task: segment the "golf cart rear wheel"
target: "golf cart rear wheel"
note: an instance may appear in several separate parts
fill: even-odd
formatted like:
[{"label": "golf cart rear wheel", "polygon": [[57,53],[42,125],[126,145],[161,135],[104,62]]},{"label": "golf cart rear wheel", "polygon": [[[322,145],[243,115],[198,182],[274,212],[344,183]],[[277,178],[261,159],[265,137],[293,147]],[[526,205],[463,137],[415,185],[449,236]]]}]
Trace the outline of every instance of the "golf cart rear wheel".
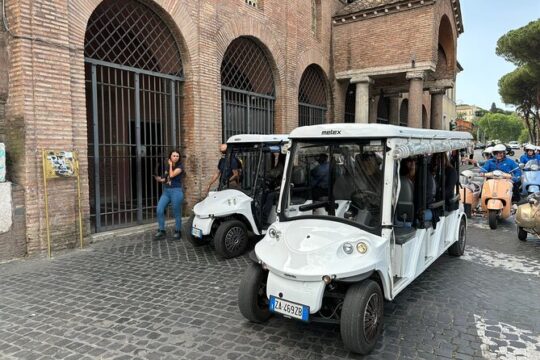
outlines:
[{"label": "golf cart rear wheel", "polygon": [[247,268],[241,281],[238,291],[238,303],[241,314],[247,319],[252,322],[259,323],[265,322],[270,318],[272,314],[269,309],[269,304],[266,292],[266,285],[268,274],[268,272],[263,270],[261,266],[252,262],[248,268]]},{"label": "golf cart rear wheel", "polygon": [[248,245],[248,234],[247,229],[244,223],[238,220],[228,220],[219,225],[214,238],[214,244],[216,252],[224,258],[233,258],[242,255],[245,251]]},{"label": "golf cart rear wheel", "polygon": [[448,251],[449,255],[454,256],[462,256],[464,253],[466,242],[466,222],[464,218],[462,218],[460,222],[458,233],[458,238],[456,242],[449,247]]},{"label": "golf cart rear wheel", "polygon": [[350,286],[346,293],[341,315],[340,327],[342,340],[346,348],[353,352],[364,355],[372,351],[375,346],[383,328],[383,297],[382,292],[378,284],[372,280],[366,280]]},{"label": "golf cart rear wheel", "polygon": [[188,241],[195,247],[196,247],[208,244],[210,241],[210,237],[208,236],[204,236],[201,238],[194,237],[191,232],[194,219],[194,214],[192,214],[185,225],[184,231],[187,236]]},{"label": "golf cart rear wheel", "polygon": [[498,211],[496,210],[489,210],[488,217],[489,227],[492,229],[497,229],[497,221]]},{"label": "golf cart rear wheel", "polygon": [[518,226],[517,231],[518,239],[522,241],[526,241],[528,235],[526,231],[521,227]]}]

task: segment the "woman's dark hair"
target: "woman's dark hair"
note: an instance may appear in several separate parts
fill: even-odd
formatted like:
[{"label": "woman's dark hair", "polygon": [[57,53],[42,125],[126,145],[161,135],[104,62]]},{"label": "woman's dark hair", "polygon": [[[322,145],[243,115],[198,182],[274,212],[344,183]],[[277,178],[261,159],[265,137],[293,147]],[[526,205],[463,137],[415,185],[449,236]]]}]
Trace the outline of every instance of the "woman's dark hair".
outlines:
[{"label": "woman's dark hair", "polygon": [[170,159],[173,153],[177,153],[179,156],[178,164],[179,163],[181,163],[181,159],[180,152],[178,149],[174,149],[170,151],[168,155],[167,159]]}]

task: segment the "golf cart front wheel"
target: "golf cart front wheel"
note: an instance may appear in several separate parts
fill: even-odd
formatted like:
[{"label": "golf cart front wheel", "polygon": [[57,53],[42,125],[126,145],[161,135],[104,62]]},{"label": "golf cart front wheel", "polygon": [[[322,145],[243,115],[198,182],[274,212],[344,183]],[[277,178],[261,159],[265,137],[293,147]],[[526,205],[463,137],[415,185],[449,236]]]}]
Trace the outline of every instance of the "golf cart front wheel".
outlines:
[{"label": "golf cart front wheel", "polygon": [[269,302],[266,293],[266,285],[268,274],[268,272],[263,270],[261,266],[252,262],[248,268],[247,268],[241,281],[238,291],[238,303],[240,311],[245,318],[252,322],[259,323],[265,322],[270,318],[272,314],[269,309]]},{"label": "golf cart front wheel", "polygon": [[340,328],[342,340],[346,348],[353,352],[364,355],[372,351],[375,346],[383,328],[383,296],[380,286],[374,280],[365,280],[349,287],[346,293],[341,315]]},{"label": "golf cart front wheel", "polygon": [[214,238],[214,245],[217,253],[224,258],[233,258],[241,255],[246,251],[248,244],[248,234],[247,229],[244,223],[238,220],[228,220],[219,225]]}]

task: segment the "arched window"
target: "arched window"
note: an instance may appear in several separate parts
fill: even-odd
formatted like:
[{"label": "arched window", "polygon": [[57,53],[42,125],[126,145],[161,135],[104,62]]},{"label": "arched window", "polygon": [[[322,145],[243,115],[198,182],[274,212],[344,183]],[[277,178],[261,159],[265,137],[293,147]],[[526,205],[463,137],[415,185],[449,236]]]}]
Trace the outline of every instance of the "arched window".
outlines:
[{"label": "arched window", "polygon": [[305,70],[300,81],[298,103],[299,101],[299,126],[311,125],[316,124],[321,124],[326,122],[327,102],[326,93],[327,85],[322,70],[319,66],[312,64]]},{"label": "arched window", "polygon": [[136,0],[105,0],[95,9],[88,22],[85,36],[86,88],[89,155],[89,166],[90,212],[93,229],[97,232],[114,228],[153,221],[157,202],[162,187],[153,180],[152,175],[161,173],[162,161],[170,150],[179,144],[182,82],[183,67],[179,48],[172,31],[154,9]]},{"label": "arched window", "polygon": [[228,47],[221,65],[222,110],[223,130],[223,141],[236,134],[242,133],[261,134],[270,134],[274,132],[274,116],[275,94],[274,81],[270,64],[260,45],[253,39],[246,37],[240,37],[232,42]]}]

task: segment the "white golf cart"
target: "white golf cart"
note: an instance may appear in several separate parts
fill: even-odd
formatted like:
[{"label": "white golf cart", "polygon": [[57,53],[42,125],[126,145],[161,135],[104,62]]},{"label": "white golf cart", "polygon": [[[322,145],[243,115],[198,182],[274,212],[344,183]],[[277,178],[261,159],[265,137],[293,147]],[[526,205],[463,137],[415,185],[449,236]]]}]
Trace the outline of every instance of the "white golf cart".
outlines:
[{"label": "white golf cart", "polygon": [[[228,182],[228,176],[223,176],[217,190],[209,193],[205,199],[194,206],[192,216],[188,222],[191,234],[190,239],[195,246],[213,242],[216,252],[224,258],[231,258],[243,254],[249,244],[248,231],[257,236],[264,235],[269,225],[275,221],[276,214],[273,199],[277,202],[279,191],[276,191],[281,181],[285,155],[281,155],[284,145],[289,143],[287,135],[261,135],[247,134],[232,136],[227,142],[226,167],[225,174],[234,162],[240,165],[241,179],[239,186]],[[272,173],[272,162],[280,159],[279,154],[283,158],[279,175],[276,183],[276,175]]]},{"label": "white golf cart", "polygon": [[[472,147],[472,139],[469,133],[416,129],[378,124],[326,124],[296,128],[290,135],[291,143],[282,182],[277,221],[271,225],[263,239],[257,243],[249,257],[254,261],[246,271],[239,288],[238,297],[240,311],[251,322],[265,322],[273,313],[297,320],[340,324],[341,334],[345,347],[356,353],[367,354],[373,349],[382,330],[383,314],[383,299],[392,300],[446,250],[453,256],[462,256],[465,246],[466,218],[459,200],[459,185],[456,180],[445,182],[451,169],[445,167],[448,152],[452,152],[449,160],[459,174],[459,150]],[[428,181],[432,181],[433,199],[428,203],[427,195]],[[415,164],[416,175],[404,174]]]}]

